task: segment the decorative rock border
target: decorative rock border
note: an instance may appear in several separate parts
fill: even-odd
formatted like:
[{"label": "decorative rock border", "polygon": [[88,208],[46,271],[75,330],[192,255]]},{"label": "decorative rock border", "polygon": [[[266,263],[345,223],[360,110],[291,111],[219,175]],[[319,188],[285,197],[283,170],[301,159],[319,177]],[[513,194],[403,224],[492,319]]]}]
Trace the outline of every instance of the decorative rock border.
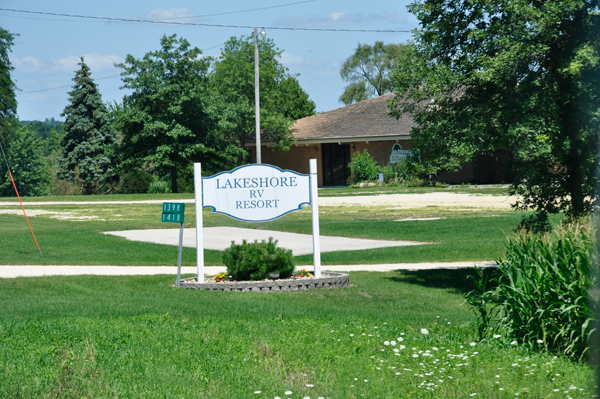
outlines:
[{"label": "decorative rock border", "polygon": [[212,283],[196,284],[196,278],[189,278],[182,281],[180,287],[183,288],[222,291],[257,292],[290,291],[313,289],[340,288],[339,287],[349,286],[349,275],[344,273],[327,272],[322,274],[321,278],[290,279],[259,281],[231,282]]}]

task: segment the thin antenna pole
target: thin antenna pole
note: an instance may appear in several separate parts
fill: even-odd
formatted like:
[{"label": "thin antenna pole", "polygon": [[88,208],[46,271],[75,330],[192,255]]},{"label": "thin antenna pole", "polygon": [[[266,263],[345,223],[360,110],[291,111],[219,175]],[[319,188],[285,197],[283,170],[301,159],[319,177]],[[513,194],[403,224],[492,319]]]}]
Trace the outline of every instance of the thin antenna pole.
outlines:
[{"label": "thin antenna pole", "polygon": [[5,160],[12,183],[18,198],[24,214],[34,240],[38,250],[41,255],[42,253],[29,221],[27,216],[23,205],[21,200],[15,183],[13,178],[7,158],[2,145],[1,140],[0,142],[0,151],[1,149]]}]

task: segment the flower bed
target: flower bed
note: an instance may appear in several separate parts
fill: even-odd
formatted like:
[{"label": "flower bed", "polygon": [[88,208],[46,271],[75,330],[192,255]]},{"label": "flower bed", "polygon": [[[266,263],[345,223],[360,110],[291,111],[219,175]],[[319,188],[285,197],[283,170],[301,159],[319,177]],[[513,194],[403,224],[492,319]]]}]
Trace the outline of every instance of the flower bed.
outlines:
[{"label": "flower bed", "polygon": [[349,285],[349,275],[344,273],[338,273],[328,272],[323,274],[319,278],[312,276],[301,276],[295,275],[285,279],[254,281],[236,281],[220,280],[216,282],[213,276],[205,278],[204,284],[199,284],[195,277],[182,280],[180,288],[226,291],[257,292],[289,291],[345,287]]}]

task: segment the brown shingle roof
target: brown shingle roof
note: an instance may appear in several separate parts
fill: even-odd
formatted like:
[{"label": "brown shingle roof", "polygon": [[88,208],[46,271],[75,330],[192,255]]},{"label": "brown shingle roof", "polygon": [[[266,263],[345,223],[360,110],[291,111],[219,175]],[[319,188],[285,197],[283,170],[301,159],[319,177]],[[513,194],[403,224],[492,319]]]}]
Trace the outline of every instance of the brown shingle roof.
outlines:
[{"label": "brown shingle roof", "polygon": [[294,135],[297,141],[316,139],[357,137],[372,136],[370,137],[397,135],[409,135],[414,121],[408,114],[397,120],[388,116],[389,110],[387,101],[393,99],[394,93],[384,95],[297,120],[292,129]]}]

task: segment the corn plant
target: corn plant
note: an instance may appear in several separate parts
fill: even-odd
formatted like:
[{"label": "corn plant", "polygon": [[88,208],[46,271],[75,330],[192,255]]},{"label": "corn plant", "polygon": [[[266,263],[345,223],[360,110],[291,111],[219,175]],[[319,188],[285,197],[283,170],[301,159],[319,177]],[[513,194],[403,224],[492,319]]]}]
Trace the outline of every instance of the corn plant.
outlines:
[{"label": "corn plant", "polygon": [[[498,262],[499,277],[494,280],[498,286],[489,291],[481,290],[469,294],[467,300],[479,315],[478,319],[480,334],[491,326],[490,314],[497,305],[498,314],[493,328],[508,330],[514,339],[530,346],[562,353],[579,361],[588,353],[590,337],[594,331],[593,312],[591,308],[594,298],[589,298],[588,293],[596,284],[596,259],[593,243],[595,235],[590,223],[577,223],[566,227],[555,229],[553,233],[538,235],[521,231],[509,238],[506,247],[506,259]],[[496,305],[489,305],[489,300],[493,297],[497,298]]]},{"label": "corn plant", "polygon": [[472,281],[474,285],[474,289],[465,295],[466,301],[471,307],[477,318],[478,333],[480,341],[486,339],[489,335],[493,328],[492,324],[494,317],[498,312],[498,305],[494,300],[494,290],[488,289],[490,281],[490,273],[486,273],[481,269],[476,269],[476,275],[472,275],[468,276]]}]

